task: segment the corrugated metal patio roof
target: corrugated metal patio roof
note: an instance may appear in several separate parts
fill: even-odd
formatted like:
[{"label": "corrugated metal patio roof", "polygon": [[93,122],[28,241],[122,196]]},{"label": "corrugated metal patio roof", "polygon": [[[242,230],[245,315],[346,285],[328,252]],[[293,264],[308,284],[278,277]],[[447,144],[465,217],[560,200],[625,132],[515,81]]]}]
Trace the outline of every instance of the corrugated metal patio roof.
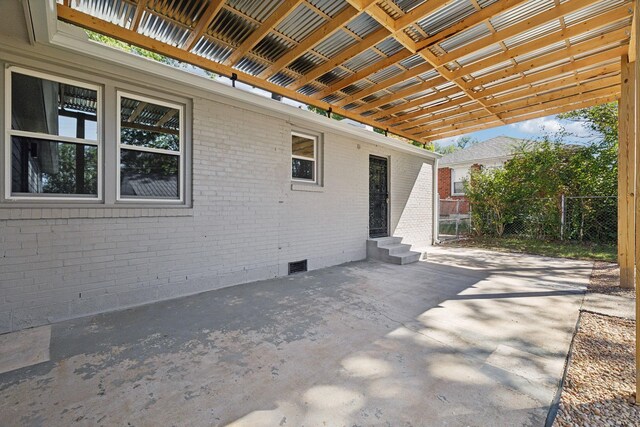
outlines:
[{"label": "corrugated metal patio roof", "polygon": [[627,54],[633,14],[633,1],[617,0],[263,0],[58,0],[59,19],[227,76],[235,72],[240,80],[296,100],[324,108],[404,137],[423,142],[616,100],[620,91],[620,57]]}]

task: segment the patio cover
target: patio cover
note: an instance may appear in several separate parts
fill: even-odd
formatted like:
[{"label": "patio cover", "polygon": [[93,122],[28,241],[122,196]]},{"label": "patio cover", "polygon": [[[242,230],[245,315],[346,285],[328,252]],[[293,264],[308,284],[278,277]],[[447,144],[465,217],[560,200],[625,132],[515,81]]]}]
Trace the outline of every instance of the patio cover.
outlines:
[{"label": "patio cover", "polygon": [[419,142],[423,142],[612,101],[620,95],[620,57],[629,53],[634,1],[620,0],[262,0],[58,0],[59,19],[230,77],[235,73],[240,81],[310,104]]}]

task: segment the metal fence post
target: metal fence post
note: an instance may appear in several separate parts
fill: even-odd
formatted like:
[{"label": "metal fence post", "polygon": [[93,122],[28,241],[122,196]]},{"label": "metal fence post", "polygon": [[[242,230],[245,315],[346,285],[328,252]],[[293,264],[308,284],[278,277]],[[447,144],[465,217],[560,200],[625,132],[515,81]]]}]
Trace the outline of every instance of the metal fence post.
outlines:
[{"label": "metal fence post", "polygon": [[565,194],[561,194],[561,215],[560,232],[560,236],[561,240],[564,240],[564,233],[566,214],[566,203]]}]

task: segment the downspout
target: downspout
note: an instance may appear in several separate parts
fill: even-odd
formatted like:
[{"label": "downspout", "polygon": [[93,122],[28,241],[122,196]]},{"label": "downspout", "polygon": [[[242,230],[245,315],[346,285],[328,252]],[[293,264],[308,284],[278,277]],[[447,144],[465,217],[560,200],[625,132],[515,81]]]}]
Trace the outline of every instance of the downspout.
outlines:
[{"label": "downspout", "polygon": [[432,244],[435,245],[439,243],[438,236],[439,238],[439,203],[438,180],[438,168],[439,160],[436,158],[433,163],[433,197],[432,195],[433,203],[433,218],[432,225],[433,229],[432,234]]}]

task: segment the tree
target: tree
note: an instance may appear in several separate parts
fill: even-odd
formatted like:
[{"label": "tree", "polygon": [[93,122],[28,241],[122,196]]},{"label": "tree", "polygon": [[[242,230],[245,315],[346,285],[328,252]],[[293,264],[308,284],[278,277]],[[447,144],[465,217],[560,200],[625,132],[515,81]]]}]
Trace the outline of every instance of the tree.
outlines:
[{"label": "tree", "polygon": [[[618,147],[617,124],[617,103],[611,103],[563,114],[561,118],[583,123],[593,133],[583,145],[560,143],[571,134],[565,132],[559,136],[559,140],[553,141],[548,137],[541,141],[522,145],[511,160],[506,163],[499,173],[494,171],[477,171],[467,185],[467,194],[472,205],[472,219],[477,233],[500,235],[500,227],[506,233],[516,230],[532,237],[558,238],[560,234],[560,200],[562,195],[573,196],[617,196],[617,153]],[[578,199],[567,212],[564,222],[575,221],[579,223],[577,235],[570,235],[565,237],[582,239],[590,233],[592,239],[616,241],[616,221],[604,222],[600,220],[615,215],[615,197],[602,199]]]},{"label": "tree", "polygon": [[[89,40],[95,41],[108,46],[115,48],[146,58],[168,65],[178,68],[185,68],[189,67],[198,68],[174,59],[124,42],[92,31],[86,30]],[[208,77],[214,79],[216,74],[207,70],[202,70]]]},{"label": "tree", "polygon": [[461,149],[464,149],[470,147],[470,146],[478,143],[479,142],[476,138],[468,136],[463,136],[459,138],[458,138],[456,142],[456,146]]}]

